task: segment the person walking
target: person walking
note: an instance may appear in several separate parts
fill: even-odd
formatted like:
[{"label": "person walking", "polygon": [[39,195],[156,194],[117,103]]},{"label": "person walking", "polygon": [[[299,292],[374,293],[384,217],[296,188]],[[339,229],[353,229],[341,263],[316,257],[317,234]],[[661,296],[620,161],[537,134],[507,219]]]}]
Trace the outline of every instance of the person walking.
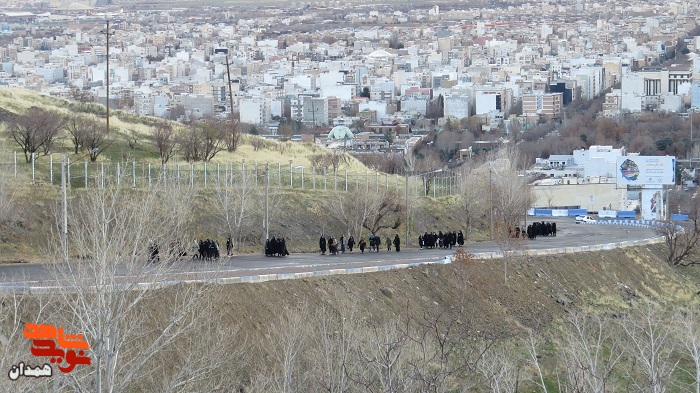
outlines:
[{"label": "person walking", "polygon": [[321,236],[319,240],[319,246],[321,250],[322,254],[320,255],[325,255],[326,251],[326,240],[324,236]]},{"label": "person walking", "polygon": [[341,235],[340,240],[339,238],[340,249],[342,254],[346,253],[345,252],[345,240],[344,235]]},{"label": "person walking", "polygon": [[355,243],[354,237],[351,234],[347,241],[347,245],[350,253],[353,253],[353,250]]},{"label": "person walking", "polygon": [[231,236],[229,236],[226,242],[227,256],[230,256],[232,252],[232,240]]},{"label": "person walking", "polygon": [[386,238],[387,247],[387,251],[390,252],[391,252],[391,249],[392,243],[391,239],[388,235]]},{"label": "person walking", "polygon": [[400,252],[400,239],[398,234],[396,234],[394,238],[393,242],[396,252]]},{"label": "person walking", "polygon": [[361,237],[358,244],[361,252],[363,255],[366,246],[366,242],[363,237]]}]

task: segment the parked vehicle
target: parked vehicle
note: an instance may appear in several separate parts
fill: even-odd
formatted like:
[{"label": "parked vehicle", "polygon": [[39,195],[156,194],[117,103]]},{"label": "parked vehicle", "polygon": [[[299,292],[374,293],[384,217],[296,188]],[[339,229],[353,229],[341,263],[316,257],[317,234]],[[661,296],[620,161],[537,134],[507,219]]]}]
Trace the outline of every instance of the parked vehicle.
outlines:
[{"label": "parked vehicle", "polygon": [[591,223],[597,221],[590,216],[586,215],[580,215],[575,217],[575,221],[577,224],[580,223]]}]

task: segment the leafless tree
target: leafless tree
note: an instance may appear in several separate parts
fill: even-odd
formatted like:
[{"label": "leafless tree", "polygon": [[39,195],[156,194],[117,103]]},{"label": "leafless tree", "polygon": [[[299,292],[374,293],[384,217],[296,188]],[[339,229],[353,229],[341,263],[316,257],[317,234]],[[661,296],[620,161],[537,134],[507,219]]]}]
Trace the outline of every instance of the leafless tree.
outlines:
[{"label": "leafless tree", "polygon": [[77,154],[84,144],[84,136],[87,132],[87,130],[95,126],[91,118],[82,115],[78,113],[72,113],[65,121],[65,128],[71,136],[71,141],[74,147],[74,153]]},{"label": "leafless tree", "polygon": [[348,164],[349,157],[345,153],[333,152],[329,152],[327,153],[319,154],[310,156],[310,160],[312,164],[312,166],[318,169],[325,169],[330,167],[336,172],[342,164]]},{"label": "leafless tree", "polygon": [[522,366],[521,359],[517,356],[518,350],[512,343],[502,342],[494,346],[484,353],[483,357],[477,365],[477,370],[485,380],[490,392],[501,393],[512,393],[516,392],[520,382],[520,375]]},{"label": "leafless tree", "polygon": [[625,350],[636,366],[624,369],[634,390],[661,393],[666,391],[672,379],[671,376],[678,364],[678,360],[674,357],[675,343],[668,322],[671,317],[661,306],[646,300],[634,305],[627,317],[620,323],[625,333]]},{"label": "leafless tree", "polygon": [[600,393],[610,391],[612,375],[622,360],[623,354],[619,331],[606,315],[577,312],[565,316],[561,357],[566,371],[569,388],[573,391],[580,391]]},{"label": "leafless tree", "polygon": [[492,237],[495,240],[502,255],[504,270],[504,281],[508,282],[508,265],[513,261],[515,257],[527,248],[527,243],[526,238],[519,236],[518,228],[507,226],[503,223],[499,223],[494,225]]},{"label": "leafless tree", "polygon": [[676,328],[675,335],[680,345],[680,347],[692,361],[693,370],[686,370],[687,374],[693,378],[695,387],[695,392],[700,393],[700,308],[696,305],[688,305],[678,310],[674,316],[674,325]]},{"label": "leafless tree", "polygon": [[318,391],[323,391],[331,393],[349,392],[351,384],[347,374],[355,374],[359,371],[352,368],[351,359],[357,348],[360,334],[362,330],[359,306],[354,302],[340,304],[335,311],[327,306],[322,307],[316,311],[311,319],[314,323],[313,336],[317,344],[311,347],[314,370],[318,384]]},{"label": "leafless tree", "polygon": [[175,151],[176,143],[176,132],[171,124],[163,122],[159,122],[153,127],[152,134],[154,143],[159,153],[162,165],[166,164],[173,155]]},{"label": "leafless tree", "polygon": [[93,126],[84,134],[83,141],[83,146],[88,152],[91,162],[95,162],[98,156],[102,153],[112,144],[112,140],[109,139],[110,134],[113,134],[114,130],[106,130],[106,123],[99,119],[94,118]]},{"label": "leafless tree", "polygon": [[27,164],[31,161],[32,154],[36,154],[38,150],[43,148],[46,155],[49,152],[55,139],[63,128],[63,121],[61,115],[55,112],[35,107],[31,107],[25,113],[15,116],[8,126],[8,131],[10,135],[20,147],[24,154]]},{"label": "leafless tree", "polygon": [[227,231],[226,235],[231,237],[234,242],[233,247],[238,250],[243,236],[242,229],[255,215],[256,207],[262,206],[259,202],[261,194],[261,188],[255,184],[255,178],[246,172],[239,176],[235,176],[216,183],[214,194],[216,202],[213,209],[217,219],[217,227],[224,227]]},{"label": "leafless tree", "polygon": [[382,229],[396,229],[401,225],[405,206],[402,201],[393,189],[367,190],[362,188],[341,193],[335,193],[329,198],[323,200],[323,208],[334,218],[339,220],[344,227],[360,238],[363,228],[372,233],[376,233]]},{"label": "leafless tree", "polygon": [[186,129],[179,133],[178,142],[182,153],[187,161],[203,161],[208,162],[225,147],[220,130],[215,127],[212,123],[206,121],[192,124]]},{"label": "leafless tree", "polygon": [[547,385],[544,378],[544,373],[540,359],[541,358],[540,351],[544,343],[544,339],[541,334],[541,332],[529,329],[525,338],[526,349],[528,354],[529,362],[536,372],[538,380],[536,383],[539,389],[544,393],[548,391]]},{"label": "leafless tree", "polygon": [[700,263],[697,259],[691,258],[696,250],[700,237],[700,197],[696,191],[691,198],[678,198],[678,203],[684,211],[688,211],[689,224],[681,226],[677,223],[670,220],[665,221],[663,224],[655,227],[656,232],[663,238],[666,249],[666,261],[671,266],[686,266]]},{"label": "leafless tree", "polygon": [[[47,308],[48,296],[34,295],[19,289],[4,290],[0,297],[0,366],[4,372],[22,361],[27,363],[29,350],[25,344],[28,340],[22,335],[26,323],[46,323],[45,320],[53,316]],[[0,392],[49,392],[54,390],[51,383],[33,378],[22,378],[14,381],[5,380],[4,384],[0,384]]]},{"label": "leafless tree", "polygon": [[269,375],[272,380],[272,385],[276,391],[281,391],[287,393],[298,391],[303,391],[303,387],[308,385],[303,375],[307,372],[303,369],[301,359],[310,337],[310,325],[308,321],[309,314],[306,301],[294,307],[285,309],[269,330],[270,342],[261,345],[261,349],[273,362],[273,367]]},{"label": "leafless tree", "polygon": [[[178,352],[181,344],[186,351],[195,349],[184,345],[192,335],[198,335],[216,314],[214,305],[207,300],[216,285],[182,285],[165,297],[160,282],[172,280],[185,242],[185,231],[191,209],[192,193],[186,188],[166,192],[158,187],[142,191],[109,186],[89,190],[70,203],[68,242],[70,262],[53,264],[48,267],[56,281],[66,286],[65,290],[58,291],[61,314],[66,316],[66,329],[84,333],[90,344],[91,367],[78,370],[65,382],[72,390],[106,392],[132,390],[156,390],[140,384],[149,381],[152,372],[168,375],[161,382],[175,390],[180,386],[192,386],[175,370],[186,367],[195,377],[201,367],[210,368],[209,362],[221,362],[220,358],[209,358],[207,362],[190,362],[190,354]],[[51,250],[59,256],[60,241],[56,241]]]}]

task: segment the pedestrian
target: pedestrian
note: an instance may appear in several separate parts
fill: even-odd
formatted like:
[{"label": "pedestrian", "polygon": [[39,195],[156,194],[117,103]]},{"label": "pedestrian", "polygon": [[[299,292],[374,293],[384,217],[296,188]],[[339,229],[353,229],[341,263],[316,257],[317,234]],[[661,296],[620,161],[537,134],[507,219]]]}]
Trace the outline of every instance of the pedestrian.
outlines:
[{"label": "pedestrian", "polygon": [[363,237],[361,237],[358,244],[361,252],[363,255],[366,246],[366,242]]},{"label": "pedestrian", "polygon": [[345,242],[344,235],[341,235],[341,236],[339,240],[341,251],[342,254],[346,253],[345,252]]},{"label": "pedestrian", "polygon": [[326,240],[324,236],[322,235],[319,240],[319,246],[321,250],[322,254],[320,255],[325,255],[326,251]]},{"label": "pedestrian", "polygon": [[394,238],[393,242],[396,252],[400,252],[400,239],[398,234],[396,234]]},{"label": "pedestrian", "polygon": [[350,253],[353,253],[353,250],[355,243],[354,237],[351,235],[350,235],[347,241],[347,245]]},{"label": "pedestrian", "polygon": [[230,256],[232,252],[232,240],[230,235],[227,239],[226,243],[227,255],[228,256]]},{"label": "pedestrian", "polygon": [[391,252],[391,248],[392,244],[391,239],[388,235],[386,238],[387,247],[387,251],[390,252]]}]

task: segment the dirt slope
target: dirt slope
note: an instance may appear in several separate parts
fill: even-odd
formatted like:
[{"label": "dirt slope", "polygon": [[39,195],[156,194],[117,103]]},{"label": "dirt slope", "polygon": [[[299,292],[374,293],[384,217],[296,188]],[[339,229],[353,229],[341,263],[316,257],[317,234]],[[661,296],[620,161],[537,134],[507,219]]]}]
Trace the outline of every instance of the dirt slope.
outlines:
[{"label": "dirt slope", "polygon": [[621,309],[632,298],[644,296],[657,297],[684,302],[700,300],[700,268],[673,269],[664,264],[662,259],[663,247],[657,246],[534,258],[520,258],[509,263],[509,280],[504,283],[503,260],[473,261],[451,265],[441,265],[365,274],[320,277],[307,279],[232,285],[225,290],[229,299],[221,310],[233,321],[241,322],[247,332],[262,331],[282,309],[306,302],[313,308],[325,304],[335,307],[356,301],[365,312],[364,318],[379,319],[409,313],[420,315],[440,310],[451,313],[462,312],[464,323],[471,323],[475,331],[487,329],[518,332],[522,327],[542,327],[572,308]]}]

